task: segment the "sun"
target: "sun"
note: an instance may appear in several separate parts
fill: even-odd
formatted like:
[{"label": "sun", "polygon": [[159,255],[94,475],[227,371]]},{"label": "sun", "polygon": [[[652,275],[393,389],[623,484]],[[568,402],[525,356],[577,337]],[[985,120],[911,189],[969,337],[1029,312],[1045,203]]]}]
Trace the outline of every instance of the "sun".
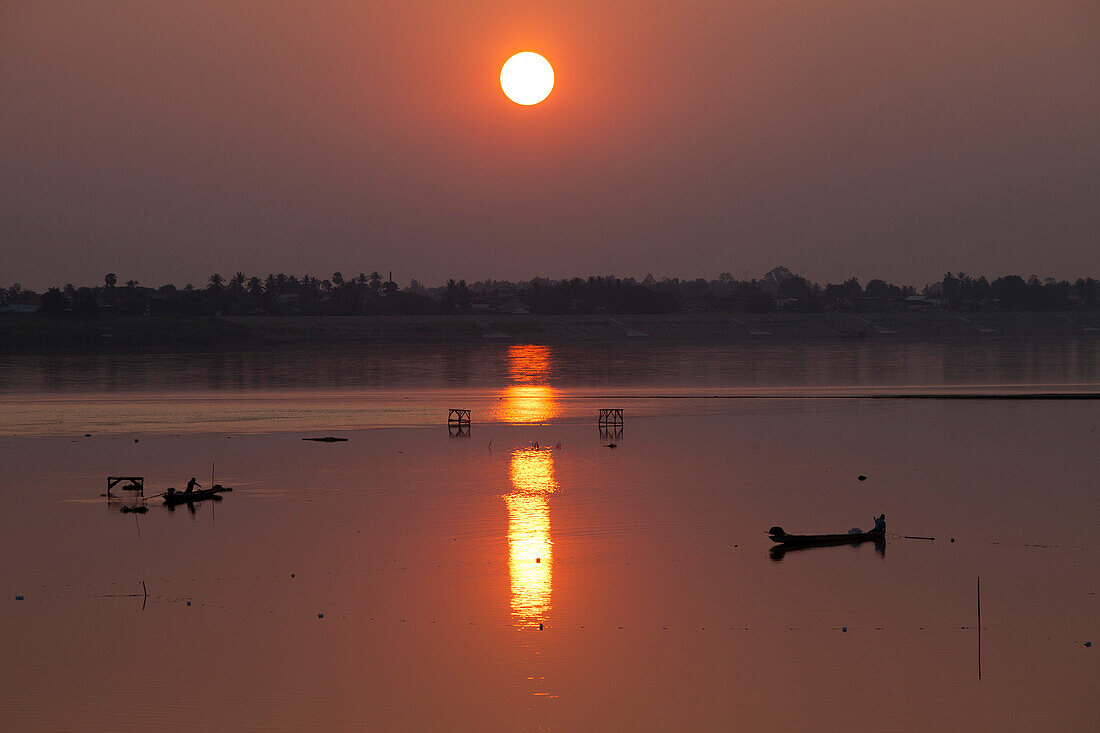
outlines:
[{"label": "sun", "polygon": [[505,62],[500,73],[500,81],[502,89],[507,97],[514,102],[521,105],[533,105],[542,102],[550,93],[554,85],[554,70],[548,61],[538,53],[526,51],[514,55]]}]

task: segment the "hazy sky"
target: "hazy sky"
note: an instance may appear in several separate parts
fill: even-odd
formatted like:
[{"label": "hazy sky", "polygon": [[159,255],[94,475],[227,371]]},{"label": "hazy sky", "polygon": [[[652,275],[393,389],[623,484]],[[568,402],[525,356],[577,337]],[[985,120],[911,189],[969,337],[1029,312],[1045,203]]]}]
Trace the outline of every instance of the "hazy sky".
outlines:
[{"label": "hazy sky", "polygon": [[[691,2],[562,0],[557,2],[164,0],[0,0],[0,284],[95,284],[107,270],[146,284],[204,282],[211,272],[327,274],[391,269],[397,281],[588,275],[758,276],[779,263],[821,282],[853,275],[924,284],[951,270],[989,274],[1100,275],[1100,2],[1093,0],[714,0]],[[501,63],[518,50],[539,50],[554,64],[558,83],[546,103],[523,108],[505,99],[497,83]]]}]

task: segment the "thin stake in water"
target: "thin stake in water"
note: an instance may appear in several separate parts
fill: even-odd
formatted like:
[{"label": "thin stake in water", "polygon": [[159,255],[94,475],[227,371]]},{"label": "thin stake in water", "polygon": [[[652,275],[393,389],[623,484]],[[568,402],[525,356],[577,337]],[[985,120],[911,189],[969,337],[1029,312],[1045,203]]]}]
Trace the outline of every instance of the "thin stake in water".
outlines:
[{"label": "thin stake in water", "polygon": [[977,577],[977,612],[978,634],[978,679],[980,680],[982,676],[981,671],[981,610],[980,587],[980,576]]}]

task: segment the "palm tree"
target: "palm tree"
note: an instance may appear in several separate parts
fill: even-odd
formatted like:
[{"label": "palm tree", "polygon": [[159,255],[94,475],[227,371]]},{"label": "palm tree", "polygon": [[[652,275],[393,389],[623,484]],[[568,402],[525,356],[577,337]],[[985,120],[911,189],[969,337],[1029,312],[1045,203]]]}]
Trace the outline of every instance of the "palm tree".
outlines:
[{"label": "palm tree", "polygon": [[230,281],[230,287],[236,294],[242,292],[247,279],[245,275],[242,271],[238,271]]},{"label": "palm tree", "polygon": [[262,295],[264,291],[264,287],[263,283],[259,277],[253,276],[248,280],[247,287],[248,293],[254,297],[258,297]]},{"label": "palm tree", "polygon": [[224,282],[224,278],[220,274],[216,273],[209,276],[209,289],[214,290],[220,290]]}]

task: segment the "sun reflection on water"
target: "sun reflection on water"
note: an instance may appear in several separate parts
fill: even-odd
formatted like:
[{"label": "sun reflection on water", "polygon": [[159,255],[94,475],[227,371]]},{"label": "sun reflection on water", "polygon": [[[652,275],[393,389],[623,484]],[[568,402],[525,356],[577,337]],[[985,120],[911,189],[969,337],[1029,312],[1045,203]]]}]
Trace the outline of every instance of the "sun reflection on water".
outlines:
[{"label": "sun reflection on water", "polygon": [[509,513],[509,529],[508,534],[512,616],[517,629],[536,627],[546,619],[551,606],[552,574],[553,561],[548,498],[557,488],[553,470],[553,458],[550,450],[520,449],[512,453],[510,472],[513,491],[504,497]]},{"label": "sun reflection on water", "polygon": [[544,422],[560,415],[561,410],[556,391],[548,385],[513,385],[505,388],[502,401],[499,406],[501,419],[506,422],[519,424]]},{"label": "sun reflection on water", "polygon": [[562,414],[557,391],[547,384],[551,371],[550,347],[526,344],[509,347],[507,358],[509,386],[504,389],[498,409],[498,418],[505,422],[517,424],[545,422]]}]

